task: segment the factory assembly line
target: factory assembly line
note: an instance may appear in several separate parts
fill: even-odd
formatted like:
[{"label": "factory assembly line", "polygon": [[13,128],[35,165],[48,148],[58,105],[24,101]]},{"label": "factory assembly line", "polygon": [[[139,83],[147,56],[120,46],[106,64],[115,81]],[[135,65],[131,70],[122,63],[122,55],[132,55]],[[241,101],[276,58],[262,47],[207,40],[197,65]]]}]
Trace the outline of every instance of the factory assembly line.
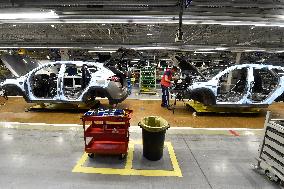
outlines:
[{"label": "factory assembly line", "polygon": [[237,1],[233,0],[176,0],[156,1],[110,0],[106,1],[72,0],[55,1],[51,0],[13,0],[0,2],[0,182],[0,188],[11,189],[59,189],[81,188],[124,189],[174,189],[269,189],[284,188],[284,52],[283,48],[284,28],[284,5],[282,1],[260,0]]}]

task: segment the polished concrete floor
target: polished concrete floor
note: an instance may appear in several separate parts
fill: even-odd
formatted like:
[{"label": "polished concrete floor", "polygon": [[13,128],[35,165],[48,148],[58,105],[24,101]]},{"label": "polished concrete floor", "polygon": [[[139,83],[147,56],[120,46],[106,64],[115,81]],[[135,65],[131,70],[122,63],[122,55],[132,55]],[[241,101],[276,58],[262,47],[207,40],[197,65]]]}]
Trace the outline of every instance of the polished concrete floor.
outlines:
[{"label": "polished concrete floor", "polygon": [[[147,98],[137,99],[126,99],[125,101],[118,105],[118,108],[128,108],[135,111],[131,120],[131,125],[137,125],[140,120],[144,117],[154,115],[161,116],[166,119],[170,123],[172,127],[183,127],[206,128],[263,128],[263,125],[267,109],[265,109],[258,114],[206,114],[199,116],[193,116],[191,112],[185,108],[181,101],[178,104],[175,113],[164,108],[160,107],[160,99],[151,99]],[[79,110],[61,110],[54,111],[50,110],[38,111],[25,111],[34,104],[27,104],[22,97],[13,97],[8,100],[5,105],[0,106],[0,122],[10,122],[33,123],[65,124],[81,124],[80,118],[86,110],[79,111]],[[268,110],[271,110],[276,117],[284,117],[284,103],[275,103],[270,106]],[[101,101],[104,107],[107,107],[107,101],[103,99]]]},{"label": "polished concrete floor", "polygon": [[[262,132],[261,130],[236,130],[233,133],[228,130],[218,130],[171,128],[167,131],[166,141],[170,143],[173,147],[178,166],[183,177],[173,176],[141,176],[109,174],[108,169],[101,174],[89,173],[72,172],[75,166],[81,158],[83,154],[83,137],[82,128],[78,126],[70,127],[69,126],[59,127],[48,125],[44,126],[36,125],[23,125],[19,126],[11,124],[1,124],[0,129],[0,188],[21,188],[25,189],[40,188],[129,188],[141,188],[145,189],[160,188],[225,189],[248,189],[252,188],[257,189],[262,189],[279,188],[279,186],[267,179],[263,174],[256,171],[252,168],[252,164],[257,162],[255,160]],[[166,147],[165,149],[163,159],[156,162],[151,162],[142,157],[142,146],[138,144],[134,148],[132,168],[136,170],[164,170],[173,171],[173,166]],[[87,159],[83,166],[116,169],[124,167],[125,162],[115,157],[98,157],[93,160]],[[130,135],[131,141],[141,141],[141,130],[137,127],[132,127]]]},{"label": "polished concrete floor", "polygon": [[[264,110],[259,114],[250,115],[236,114],[214,114],[198,116],[194,116],[179,103],[175,113],[160,107],[160,95],[150,96],[133,93],[130,98],[119,104],[119,108],[129,108],[134,110],[130,130],[130,142],[129,153],[126,159],[122,160],[115,156],[97,156],[93,159],[89,159],[84,153],[84,146],[83,133],[80,118],[86,110],[26,111],[33,104],[28,104],[20,97],[9,98],[4,105],[0,106],[0,188],[21,188],[25,189],[42,188],[127,188],[140,188],[147,189],[158,188],[227,189],[239,189],[246,188],[262,189],[279,188],[278,185],[268,180],[261,171],[254,170],[253,165],[256,161],[257,152],[262,135],[262,131],[266,110]],[[171,123],[171,128],[167,131],[166,142],[163,159],[154,163],[142,157],[141,129],[135,125],[145,116],[158,115],[163,117]],[[269,107],[273,114],[273,118],[284,118],[284,103],[275,103]],[[101,100],[103,105],[107,106],[105,100]]]}]

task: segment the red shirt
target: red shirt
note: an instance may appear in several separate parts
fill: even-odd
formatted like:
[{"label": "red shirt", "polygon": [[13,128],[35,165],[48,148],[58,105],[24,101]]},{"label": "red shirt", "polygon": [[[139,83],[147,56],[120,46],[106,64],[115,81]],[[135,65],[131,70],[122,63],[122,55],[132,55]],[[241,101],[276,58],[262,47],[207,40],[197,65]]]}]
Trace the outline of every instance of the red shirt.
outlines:
[{"label": "red shirt", "polygon": [[167,69],[164,73],[161,80],[161,85],[166,87],[170,87],[171,86],[171,82],[169,82],[165,80],[165,76],[167,76],[169,81],[170,80],[172,79],[172,73],[171,69]]}]

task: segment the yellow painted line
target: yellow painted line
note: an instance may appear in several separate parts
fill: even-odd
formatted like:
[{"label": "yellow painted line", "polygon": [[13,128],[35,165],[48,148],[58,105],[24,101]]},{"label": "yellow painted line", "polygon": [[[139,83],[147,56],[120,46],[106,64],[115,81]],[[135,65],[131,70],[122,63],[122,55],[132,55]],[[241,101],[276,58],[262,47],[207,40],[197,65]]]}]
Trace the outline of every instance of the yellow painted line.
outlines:
[{"label": "yellow painted line", "polygon": [[178,163],[178,161],[175,154],[172,144],[169,142],[165,142],[165,143],[167,146],[169,153],[170,157],[173,167],[174,171],[177,175],[178,177],[182,177],[182,173]]},{"label": "yellow painted line", "polygon": [[88,157],[87,153],[84,153],[83,155],[77,163],[73,169],[72,172],[81,172],[78,170],[81,170]]},{"label": "yellow painted line", "polygon": [[132,168],[132,164],[134,155],[134,143],[132,142],[130,142],[128,147],[128,151],[126,163],[125,169],[130,169]]},{"label": "yellow painted line", "polygon": [[87,153],[84,153],[71,172],[88,173],[102,174],[109,175],[114,175],[112,174],[121,175],[126,175],[131,176],[129,175],[146,176],[169,176],[182,177],[182,173],[177,160],[172,144],[169,142],[165,142],[165,146],[169,149],[168,150],[173,168],[173,170],[172,171],[168,170],[142,170],[132,169],[133,158],[134,154],[134,150],[135,144],[140,144],[143,142],[139,141],[130,141],[129,144],[129,148],[125,167],[124,169],[106,168],[84,167],[84,165],[88,157]]}]

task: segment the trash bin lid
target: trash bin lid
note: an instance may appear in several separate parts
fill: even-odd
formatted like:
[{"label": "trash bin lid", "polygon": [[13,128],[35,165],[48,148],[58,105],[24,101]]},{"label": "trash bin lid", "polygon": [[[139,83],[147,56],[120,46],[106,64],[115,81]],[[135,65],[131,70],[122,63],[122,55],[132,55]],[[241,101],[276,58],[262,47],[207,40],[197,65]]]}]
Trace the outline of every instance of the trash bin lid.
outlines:
[{"label": "trash bin lid", "polygon": [[158,132],[163,131],[169,128],[170,126],[166,120],[161,117],[157,116],[148,116],[150,117],[145,117],[137,124],[141,127],[146,130],[150,132]]}]

